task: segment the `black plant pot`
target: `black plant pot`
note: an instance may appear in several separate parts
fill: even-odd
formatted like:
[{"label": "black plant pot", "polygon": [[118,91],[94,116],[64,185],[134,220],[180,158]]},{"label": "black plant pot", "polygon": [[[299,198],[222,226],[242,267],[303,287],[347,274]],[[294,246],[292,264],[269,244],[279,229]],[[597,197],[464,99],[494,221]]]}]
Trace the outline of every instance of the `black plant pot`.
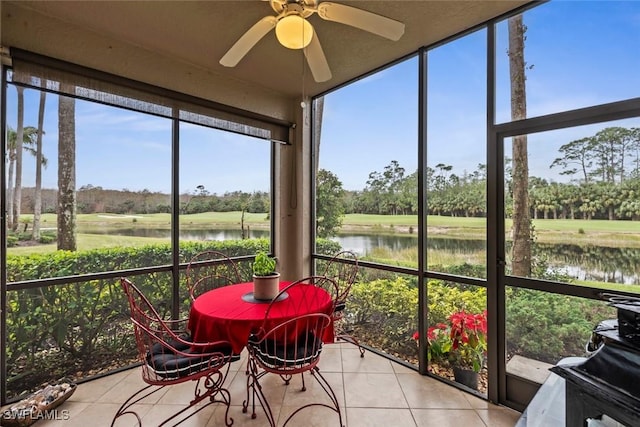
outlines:
[{"label": "black plant pot", "polygon": [[474,390],[478,390],[478,379],[479,373],[476,372],[470,369],[465,369],[457,367],[453,367],[454,377],[455,381],[468,387]]}]

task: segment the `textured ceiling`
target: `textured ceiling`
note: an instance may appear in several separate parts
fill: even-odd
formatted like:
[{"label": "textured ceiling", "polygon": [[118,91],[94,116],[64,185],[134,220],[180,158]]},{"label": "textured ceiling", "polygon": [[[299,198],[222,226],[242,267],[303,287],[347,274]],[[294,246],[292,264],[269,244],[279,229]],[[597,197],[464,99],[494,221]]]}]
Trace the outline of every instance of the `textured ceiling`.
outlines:
[{"label": "textured ceiling", "polygon": [[257,44],[235,68],[222,67],[218,61],[240,36],[263,16],[274,14],[268,2],[256,0],[239,1],[51,1],[34,2],[24,1],[2,1],[7,4],[56,19],[75,27],[81,27],[103,37],[134,45],[145,50],[163,55],[205,70],[210,74],[250,83],[285,96],[299,95],[304,78],[305,94],[312,95],[325,91],[411,53],[419,48],[436,42],[520,6],[528,1],[342,1],[339,2],[380,14],[404,22],[406,26],[405,34],[399,41],[393,42],[367,32],[341,24],[322,20],[316,14],[309,18],[320,40],[333,75],[332,80],[319,84],[314,82],[301,51],[290,50],[279,45],[272,30]]}]

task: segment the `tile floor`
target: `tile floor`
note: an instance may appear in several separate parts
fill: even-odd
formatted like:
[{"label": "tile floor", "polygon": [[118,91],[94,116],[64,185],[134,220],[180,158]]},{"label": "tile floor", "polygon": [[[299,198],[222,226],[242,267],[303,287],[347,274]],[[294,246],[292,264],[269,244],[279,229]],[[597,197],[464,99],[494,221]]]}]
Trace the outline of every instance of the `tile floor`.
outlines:
[{"label": "tile floor", "polygon": [[[324,376],[331,384],[339,399],[343,416],[343,424],[349,427],[418,427],[424,426],[447,427],[513,427],[521,414],[508,408],[497,406],[431,378],[423,376],[412,370],[369,352],[361,359],[356,348],[348,344],[337,344],[324,347],[319,366]],[[42,420],[35,424],[39,427],[94,427],[109,426],[112,418],[122,402],[143,385],[138,367],[133,369],[81,384],[73,395],[58,410],[68,414],[68,420]],[[287,414],[310,399],[326,399],[326,395],[310,376],[306,376],[307,392],[300,392],[299,375],[295,376],[290,385],[285,387],[279,377],[267,375],[261,382],[280,426]],[[188,383],[173,386],[154,395],[153,401],[139,405],[138,413],[143,419],[143,426],[154,426],[183,405],[193,396],[193,385]],[[243,414],[241,406],[246,394],[245,358],[232,364],[226,385],[231,392],[232,406],[229,412],[234,421],[233,427],[261,427],[267,425],[265,414],[258,409],[256,419],[252,420],[249,414]],[[297,414],[288,425],[293,427],[338,426],[338,414],[322,407],[307,408]],[[224,410],[222,405],[211,405],[186,421],[180,426],[199,427],[224,426]],[[138,424],[133,417],[121,417],[115,426],[133,426]]]}]

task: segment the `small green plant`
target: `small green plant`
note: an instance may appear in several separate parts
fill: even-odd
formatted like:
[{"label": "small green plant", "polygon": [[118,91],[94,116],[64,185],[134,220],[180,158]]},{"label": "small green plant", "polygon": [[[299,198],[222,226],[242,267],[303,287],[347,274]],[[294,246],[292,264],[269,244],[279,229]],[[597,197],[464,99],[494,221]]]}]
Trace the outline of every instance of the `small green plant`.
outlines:
[{"label": "small green plant", "polygon": [[268,276],[276,273],[276,258],[268,256],[266,252],[260,251],[262,252],[258,252],[252,265],[254,275],[259,276]]},{"label": "small green plant", "polygon": [[585,230],[583,228],[579,228],[578,230],[578,234],[585,234]]}]

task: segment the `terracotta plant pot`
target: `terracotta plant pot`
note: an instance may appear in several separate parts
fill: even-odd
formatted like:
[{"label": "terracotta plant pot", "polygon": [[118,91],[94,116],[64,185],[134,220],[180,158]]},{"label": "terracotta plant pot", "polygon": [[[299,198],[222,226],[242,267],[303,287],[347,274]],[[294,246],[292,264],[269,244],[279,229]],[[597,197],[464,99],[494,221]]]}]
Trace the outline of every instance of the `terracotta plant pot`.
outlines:
[{"label": "terracotta plant pot", "polygon": [[468,387],[474,390],[478,390],[478,380],[479,374],[473,370],[469,369],[465,369],[457,367],[453,367],[454,377],[455,381]]},{"label": "terracotta plant pot", "polygon": [[253,297],[257,300],[269,301],[276,297],[279,291],[279,285],[280,273],[275,273],[268,276],[259,276],[253,275],[253,282],[254,286]]}]

